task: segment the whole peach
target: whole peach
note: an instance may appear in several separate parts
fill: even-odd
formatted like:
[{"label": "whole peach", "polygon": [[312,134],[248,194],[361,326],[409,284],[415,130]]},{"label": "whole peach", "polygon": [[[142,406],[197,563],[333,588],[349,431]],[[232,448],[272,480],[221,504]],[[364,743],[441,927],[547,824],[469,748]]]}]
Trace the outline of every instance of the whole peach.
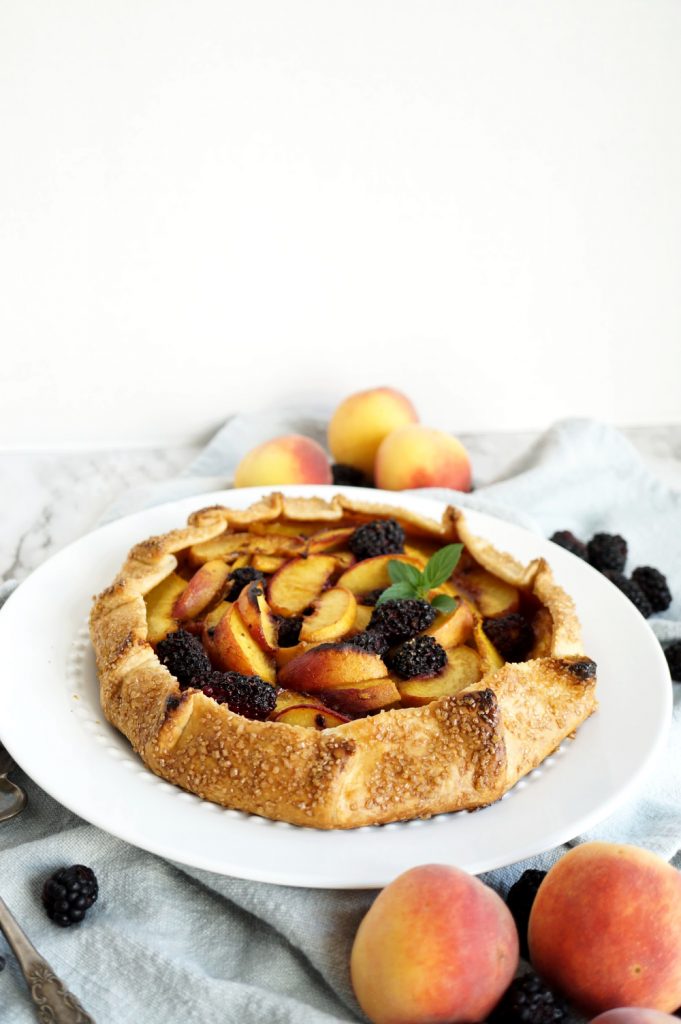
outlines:
[{"label": "whole peach", "polygon": [[418,416],[410,400],[403,393],[388,387],[381,387],[356,393],[343,400],[332,415],[328,430],[328,442],[331,453],[336,462],[350,465],[360,470],[370,477],[373,473],[375,456],[380,443],[392,431],[406,424],[418,422]]},{"label": "whole peach", "polygon": [[511,983],[518,961],[518,935],[511,915],[501,898],[477,879],[457,868],[441,865],[426,865],[409,870],[389,884],[379,895],[360,924],[351,954],[351,980],[359,1003],[373,1024],[453,1024],[483,1021]]},{"label": "whole peach", "polygon": [[445,432],[419,425],[409,425],[394,431],[383,440],[377,451],[374,474],[376,485],[381,488],[391,490],[400,490],[423,487],[446,487],[469,492],[471,485],[471,472],[470,461],[466,450],[459,440]]},{"label": "whole peach", "polygon": [[528,934],[531,962],[549,984],[565,993],[574,1003],[588,1013],[595,1014],[618,1007],[635,1006],[669,1012],[681,1005],[681,874],[654,853],[632,846],[594,841],[574,848],[553,866],[539,888],[530,916]]},{"label": "whole peach", "polygon": [[601,1014],[592,1020],[591,1024],[673,1024],[678,1024],[678,1017],[655,1010],[631,1007],[613,1009]]},{"label": "whole peach", "polygon": [[271,485],[293,483],[310,483],[327,484],[333,481],[328,457],[320,445],[305,436],[292,434],[278,437],[263,443],[249,451],[241,460],[235,471],[235,486],[239,487]]}]

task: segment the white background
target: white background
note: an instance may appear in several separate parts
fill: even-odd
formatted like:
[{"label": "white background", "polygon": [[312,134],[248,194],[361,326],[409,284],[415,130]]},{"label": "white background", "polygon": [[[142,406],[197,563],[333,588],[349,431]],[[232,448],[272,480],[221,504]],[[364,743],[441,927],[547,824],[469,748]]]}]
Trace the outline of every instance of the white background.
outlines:
[{"label": "white background", "polygon": [[360,387],[390,382],[412,394],[425,420],[456,430],[539,427],[559,416],[584,413],[623,423],[681,421],[681,4],[676,0],[418,0],[287,1],[5,0],[0,8],[0,445],[162,443],[199,438],[232,411],[312,396],[331,400]]}]

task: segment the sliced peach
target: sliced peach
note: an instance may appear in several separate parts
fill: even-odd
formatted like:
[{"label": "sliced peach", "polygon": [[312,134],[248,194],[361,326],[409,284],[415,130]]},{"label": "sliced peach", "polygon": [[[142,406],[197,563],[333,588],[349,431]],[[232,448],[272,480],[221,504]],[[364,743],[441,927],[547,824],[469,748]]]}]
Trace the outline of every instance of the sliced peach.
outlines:
[{"label": "sliced peach", "polygon": [[211,665],[215,667],[219,665],[219,657],[213,639],[213,632],[208,630],[204,623],[201,636],[202,643],[211,663]]},{"label": "sliced peach", "polygon": [[252,582],[243,588],[237,601],[239,611],[252,637],[267,654],[273,654],[278,646],[278,631],[277,622],[269,606],[265,597],[263,584],[257,580]]},{"label": "sliced peach", "polygon": [[238,556],[232,561],[230,561],[230,571],[233,572],[237,569],[247,566],[249,563],[249,554],[236,555]]},{"label": "sliced peach", "polygon": [[218,667],[226,671],[231,670],[247,675],[258,675],[267,682],[274,683],[276,678],[274,662],[271,656],[265,653],[252,637],[235,602],[217,624],[212,639],[212,646]]},{"label": "sliced peach", "polygon": [[336,567],[335,557],[326,555],[318,555],[305,558],[296,558],[287,562],[270,580],[268,590],[268,600],[271,608],[278,614],[291,616],[300,614],[303,610],[313,604]]},{"label": "sliced peach", "polygon": [[337,711],[322,706],[309,703],[291,706],[277,713],[272,720],[278,722],[321,730],[338,726],[349,722],[350,718]]},{"label": "sliced peach", "polygon": [[276,703],[274,709],[269,717],[273,719],[281,712],[290,707],[304,705],[319,707],[324,707],[323,703],[316,697],[287,689],[280,689],[276,696]]},{"label": "sliced peach", "polygon": [[484,631],[482,621],[480,620],[475,624],[473,634],[476,647],[481,658],[482,664],[483,674],[499,669],[505,664],[504,660],[487,636]]},{"label": "sliced peach", "polygon": [[455,585],[459,586],[474,602],[483,617],[499,617],[517,611],[520,600],[520,595],[518,589],[483,569],[477,568],[455,578]]},{"label": "sliced peach", "polygon": [[215,628],[223,617],[232,608],[232,603],[225,600],[223,600],[206,614],[203,620],[203,624],[206,629]]},{"label": "sliced peach", "polygon": [[353,565],[356,563],[356,558],[350,551],[339,551],[334,553],[337,569],[340,571],[346,571]]},{"label": "sliced peach", "polygon": [[275,653],[275,660],[278,667],[280,668],[287,664],[294,659],[319,645],[318,643],[299,643],[291,647],[279,647]]},{"label": "sliced peach", "polygon": [[146,594],[144,599],[147,613],[147,638],[150,643],[155,645],[169,633],[175,631],[178,627],[178,622],[172,613],[176,602],[187,587],[187,582],[175,573],[172,573]]},{"label": "sliced peach", "polygon": [[281,668],[279,675],[279,685],[310,693],[321,693],[349,684],[353,684],[367,680],[377,680],[388,675],[386,666],[378,655],[365,651],[349,642],[337,644],[322,644],[300,655]]},{"label": "sliced peach", "polygon": [[266,574],[273,574],[286,563],[286,559],[282,557],[260,554],[254,554],[251,561],[252,567]]},{"label": "sliced peach", "polygon": [[198,619],[194,620],[188,620],[182,623],[181,624],[182,629],[197,636],[201,637],[204,629],[204,624],[202,619]]},{"label": "sliced peach", "polygon": [[201,624],[202,630],[201,635],[201,639],[205,649],[209,656],[211,663],[218,664],[219,659],[214,642],[214,636],[215,630],[219,622],[233,607],[231,603],[226,601],[221,601],[216,607],[206,614]]},{"label": "sliced peach", "polygon": [[400,694],[394,681],[389,678],[377,678],[345,683],[340,686],[335,686],[324,692],[325,699],[343,711],[355,715],[360,715],[392,706],[400,702]]},{"label": "sliced peach", "polygon": [[249,528],[251,533],[255,535],[262,536],[274,535],[299,538],[307,536],[319,530],[319,524],[311,523],[268,522],[266,523],[252,523]]},{"label": "sliced peach", "polygon": [[252,555],[266,555],[292,558],[303,553],[305,549],[305,539],[298,536],[294,537],[283,535],[271,534],[264,536],[252,536],[250,542],[249,549]]},{"label": "sliced peach", "polygon": [[223,560],[215,559],[205,563],[202,567],[195,572],[175,604],[173,614],[180,621],[195,618],[218,597],[225,585],[230,568]]},{"label": "sliced peach", "polygon": [[415,677],[407,681],[398,680],[397,685],[402,702],[405,706],[414,707],[425,705],[438,698],[455,694],[478,681],[481,677],[481,660],[477,653],[467,646],[461,646],[448,651],[447,664],[440,674],[429,678]]},{"label": "sliced peach", "polygon": [[350,591],[342,587],[336,587],[323,592],[313,605],[313,612],[304,619],[300,634],[300,640],[304,642],[324,642],[338,639],[344,636],[350,629],[354,623],[357,604],[355,597]]},{"label": "sliced peach", "polygon": [[213,539],[189,547],[189,560],[192,565],[198,566],[215,559],[231,560],[239,554],[245,553],[249,550],[250,534],[245,532],[237,533],[226,532]]},{"label": "sliced peach", "polygon": [[339,528],[326,529],[316,533],[309,538],[307,550],[311,554],[317,554],[334,550],[344,545],[354,531],[351,527],[345,528],[337,527]]},{"label": "sliced peach", "polygon": [[352,632],[355,633],[364,631],[367,627],[372,616],[374,608],[370,606],[357,604],[355,612],[355,619],[352,628]]},{"label": "sliced peach", "polygon": [[362,594],[378,589],[384,589],[391,585],[388,568],[390,561],[398,561],[407,563],[421,569],[423,564],[416,559],[402,554],[382,555],[360,561],[343,573],[337,581],[338,585],[346,588],[355,594]]},{"label": "sliced peach", "polygon": [[432,636],[443,648],[448,649],[456,647],[466,642],[472,634],[474,625],[474,616],[470,608],[465,603],[461,603],[452,612],[439,614],[431,626],[426,630],[427,634]]}]

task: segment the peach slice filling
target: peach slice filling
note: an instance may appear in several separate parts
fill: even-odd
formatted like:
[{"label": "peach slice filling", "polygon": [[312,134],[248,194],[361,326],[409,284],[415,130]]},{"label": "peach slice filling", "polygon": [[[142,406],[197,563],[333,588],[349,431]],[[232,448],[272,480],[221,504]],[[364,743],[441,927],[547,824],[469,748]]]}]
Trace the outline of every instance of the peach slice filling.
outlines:
[{"label": "peach slice filling", "polygon": [[[277,701],[269,720],[312,729],[334,728],[356,717],[396,707],[418,707],[476,684],[483,675],[502,666],[504,660],[484,632],[484,619],[501,617],[522,608],[521,591],[477,565],[468,555],[452,578],[429,595],[448,594],[458,601],[453,611],[441,612],[424,632],[448,652],[444,670],[431,677],[396,678],[380,656],[352,643],[352,637],[369,628],[375,598],[367,596],[390,586],[390,561],[404,562],[422,570],[439,545],[435,540],[408,536],[403,554],[378,555],[358,562],[347,546],[357,524],[331,526],[322,522],[266,522],[228,529],[215,539],[191,546],[179,555],[179,567],[145,595],[148,641],[153,645],[180,627],[199,635],[215,669],[259,677],[277,688]],[[249,566],[268,577],[247,582],[234,602],[225,599],[233,570]],[[298,642],[288,648],[279,646],[279,629],[282,618],[302,618]]]},{"label": "peach slice filling", "polygon": [[306,558],[295,558],[284,565],[271,578],[268,589],[269,604],[276,613],[285,616],[297,616],[315,601],[336,568],[336,559],[327,555],[313,555]]},{"label": "peach slice filling", "polygon": [[187,586],[187,582],[175,573],[171,573],[145,596],[145,600],[147,619],[147,637],[150,643],[154,645],[166,637],[168,633],[175,631],[179,624],[173,613],[175,605]]},{"label": "peach slice filling", "polygon": [[210,605],[222,591],[226,583],[231,568],[218,558],[205,563],[192,577],[174,605],[173,614],[180,622],[195,618]]},{"label": "peach slice filling", "polygon": [[355,622],[357,604],[355,596],[344,587],[335,587],[320,595],[312,606],[313,610],[311,614],[304,619],[299,638],[304,642],[321,642],[335,640],[344,636]]},{"label": "peach slice filling", "polygon": [[474,602],[481,615],[486,618],[503,616],[518,610],[520,601],[520,595],[517,588],[493,575],[486,570],[476,568],[456,578],[456,582],[464,593]]},{"label": "peach slice filling", "polygon": [[464,645],[448,651],[447,664],[440,674],[428,678],[414,677],[406,681],[398,680],[397,685],[402,703],[408,707],[421,706],[441,697],[453,695],[478,681],[482,676],[480,656],[472,649]]},{"label": "peach slice filling", "polygon": [[277,622],[265,597],[263,585],[258,580],[244,586],[237,600],[237,605],[242,618],[253,639],[267,655],[274,655],[278,647],[278,631]]},{"label": "peach slice filling", "polygon": [[339,577],[338,584],[356,595],[364,594],[390,586],[389,565],[391,561],[405,562],[422,570],[425,563],[405,555],[397,554],[395,555],[382,555],[366,559],[352,566]]},{"label": "peach slice filling", "polygon": [[218,667],[224,671],[235,671],[244,675],[258,676],[271,684],[276,683],[276,672],[273,658],[264,651],[252,637],[236,603],[230,609],[219,621],[212,636],[213,651]]}]

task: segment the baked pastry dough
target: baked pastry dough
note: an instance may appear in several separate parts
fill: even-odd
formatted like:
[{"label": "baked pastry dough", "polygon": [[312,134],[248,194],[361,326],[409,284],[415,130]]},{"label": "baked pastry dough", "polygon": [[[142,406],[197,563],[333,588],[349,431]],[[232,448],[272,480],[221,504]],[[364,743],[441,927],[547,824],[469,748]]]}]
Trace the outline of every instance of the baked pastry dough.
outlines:
[{"label": "baked pastry dough", "polygon": [[[253,814],[324,829],[357,827],[480,807],[492,803],[541,762],[595,710],[595,664],[583,653],[579,622],[571,599],[554,581],[548,564],[542,558],[524,566],[471,533],[462,512],[449,506],[438,524],[404,509],[360,503],[339,494],[329,501],[272,494],[244,511],[212,506],[192,514],[186,527],[145,541],[133,548],[114,582],[94,600],[90,622],[105,715],[129,740],[146,765],[159,776],[203,798]],[[531,612],[535,641],[528,660],[494,667],[482,654],[483,677],[461,691],[418,707],[397,707],[358,717],[332,728],[314,729],[279,721],[246,719],[192,687],[183,689],[159,659],[149,638],[145,596],[172,574],[196,545],[239,534],[234,550],[273,538],[292,537],[296,523],[304,536],[312,523],[320,528],[356,526],[379,518],[395,518],[407,533],[407,543],[441,545],[462,541],[468,568],[481,569],[517,589]]]}]

